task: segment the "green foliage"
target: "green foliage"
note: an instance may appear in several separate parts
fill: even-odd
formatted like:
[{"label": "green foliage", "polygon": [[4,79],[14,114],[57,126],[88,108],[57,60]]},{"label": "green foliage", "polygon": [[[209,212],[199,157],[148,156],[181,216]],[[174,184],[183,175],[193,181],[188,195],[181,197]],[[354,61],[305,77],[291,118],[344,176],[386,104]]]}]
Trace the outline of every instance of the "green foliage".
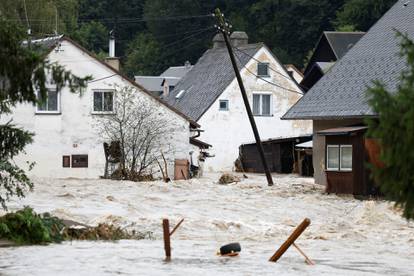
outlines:
[{"label": "green foliage", "polygon": [[338,31],[339,30],[352,26],[352,30],[367,31],[397,0],[348,0],[345,4],[337,13],[337,17],[334,23]]},{"label": "green foliage", "polygon": [[79,28],[72,34],[72,38],[79,42],[82,46],[91,51],[98,53],[102,51],[107,51],[108,39],[109,30],[101,23],[94,21],[82,23]]},{"label": "green foliage", "polygon": [[131,76],[136,75],[149,75],[155,72],[162,70],[161,66],[162,62],[160,59],[160,55],[161,51],[157,41],[151,34],[145,33],[140,33],[129,45],[126,53],[127,57],[124,69],[127,74]]},{"label": "green foliage", "polygon": [[404,217],[408,219],[414,219],[414,147],[414,66],[414,42],[405,35],[399,34],[397,35],[402,38],[401,49],[401,55],[406,57],[408,68],[402,73],[401,80],[396,92],[392,93],[384,84],[377,82],[368,90],[369,102],[374,112],[379,113],[379,119],[371,119],[367,120],[369,127],[368,135],[375,138],[379,139],[382,146],[381,159],[384,165],[382,168],[373,167],[373,174],[383,193],[389,198],[396,201],[396,204],[404,209]]},{"label": "green foliage", "polygon": [[52,238],[50,234],[49,228],[45,225],[43,220],[41,216],[37,214],[29,207],[25,207],[25,208],[14,213],[9,213],[4,216],[0,218],[0,238],[11,240],[19,244],[43,244],[57,241]]}]

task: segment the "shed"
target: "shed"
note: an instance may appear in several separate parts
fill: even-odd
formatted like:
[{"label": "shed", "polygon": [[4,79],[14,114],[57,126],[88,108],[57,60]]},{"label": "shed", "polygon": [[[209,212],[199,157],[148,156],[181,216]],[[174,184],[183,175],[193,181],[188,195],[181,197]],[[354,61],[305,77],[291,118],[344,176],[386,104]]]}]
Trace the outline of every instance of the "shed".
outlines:
[{"label": "shed", "polygon": [[[264,150],[267,163],[271,172],[282,173],[287,173],[298,172],[297,163],[298,163],[298,159],[295,153],[295,145],[312,140],[312,136],[300,136],[296,137],[272,139],[264,141],[262,143]],[[239,158],[243,171],[247,172],[260,173],[264,173],[259,153],[258,154],[256,143],[250,143],[248,144],[244,144],[239,147]]]}]

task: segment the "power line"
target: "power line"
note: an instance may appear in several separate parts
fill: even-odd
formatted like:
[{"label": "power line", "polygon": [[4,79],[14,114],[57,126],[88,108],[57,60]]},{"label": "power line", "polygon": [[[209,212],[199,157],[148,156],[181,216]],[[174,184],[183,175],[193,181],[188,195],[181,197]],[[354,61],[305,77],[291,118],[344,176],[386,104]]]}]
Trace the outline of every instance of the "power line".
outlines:
[{"label": "power line", "polygon": [[[245,68],[249,73],[266,82],[267,83],[279,88],[286,90],[286,91],[298,94],[303,95],[303,93],[297,91],[277,84],[268,80],[263,78],[264,77],[259,76],[251,71],[252,70],[248,69],[246,65],[242,67]],[[238,60],[241,65],[242,63],[238,55],[235,55]]]},{"label": "power line", "polygon": [[87,82],[89,83],[87,84],[92,83],[106,79],[110,78],[119,74],[116,73],[105,77],[103,77],[98,79],[94,79],[94,80]]},{"label": "power line", "polygon": [[[203,15],[187,15],[177,16],[155,17],[152,18],[148,17],[143,17],[119,18],[117,19],[117,23],[135,23],[153,21],[169,21],[182,20],[202,18],[205,18],[214,17],[210,14],[207,14]],[[80,23],[90,22],[93,21],[109,23],[113,23],[115,22],[115,18],[86,18],[82,19],[78,19],[77,22]],[[35,19],[33,18],[29,20],[32,22],[48,22],[51,20],[49,19]],[[5,19],[3,20],[10,21],[21,21],[20,17],[19,19]],[[64,22],[67,20],[61,20],[59,20]],[[70,21],[68,19],[67,22]]]}]

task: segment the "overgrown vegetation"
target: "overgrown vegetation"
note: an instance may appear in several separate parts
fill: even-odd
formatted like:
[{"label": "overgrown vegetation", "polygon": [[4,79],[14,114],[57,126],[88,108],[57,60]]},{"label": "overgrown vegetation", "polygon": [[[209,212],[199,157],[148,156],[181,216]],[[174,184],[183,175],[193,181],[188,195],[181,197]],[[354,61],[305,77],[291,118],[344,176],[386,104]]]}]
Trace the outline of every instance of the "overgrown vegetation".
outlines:
[{"label": "overgrown vegetation", "polygon": [[377,81],[373,87],[368,90],[368,94],[370,98],[369,102],[374,112],[380,115],[378,119],[368,119],[369,129],[368,135],[379,140],[382,148],[380,158],[383,163],[383,166],[372,168],[374,177],[379,184],[383,193],[390,199],[396,201],[397,205],[404,209],[404,217],[408,219],[414,219],[414,147],[413,149],[414,140],[414,42],[405,35],[399,33],[398,36],[402,38],[401,47],[401,55],[405,57],[407,62],[407,69],[402,73],[400,83],[394,92],[392,87],[387,87],[382,83]]},{"label": "overgrown vegetation", "polygon": [[79,224],[73,227],[66,222],[47,213],[41,215],[37,214],[29,207],[25,208],[16,212],[7,214],[0,218],[0,239],[5,239],[10,240],[19,245],[32,244],[40,244],[57,243],[66,240],[109,240],[132,239],[138,239],[151,238],[151,233],[141,233],[135,231],[129,232],[113,225],[105,224],[100,224],[94,227],[83,226]]}]

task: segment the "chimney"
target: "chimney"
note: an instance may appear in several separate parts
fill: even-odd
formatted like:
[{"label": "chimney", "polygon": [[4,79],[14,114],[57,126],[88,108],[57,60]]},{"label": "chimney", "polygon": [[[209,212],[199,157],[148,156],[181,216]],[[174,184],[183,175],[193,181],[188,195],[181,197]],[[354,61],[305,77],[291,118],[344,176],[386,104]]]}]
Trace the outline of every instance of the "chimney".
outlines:
[{"label": "chimney", "polygon": [[234,31],[230,36],[231,42],[234,47],[236,47],[246,45],[248,44],[248,36],[245,32],[239,31]]},{"label": "chimney", "polygon": [[214,36],[213,41],[213,49],[217,48],[221,48],[225,47],[225,43],[223,35],[220,33],[218,33]]},{"label": "chimney", "polygon": [[121,69],[120,68],[120,63],[119,58],[115,56],[115,35],[114,30],[111,30],[109,34],[109,55],[105,60],[106,63],[113,68],[117,70]]}]

